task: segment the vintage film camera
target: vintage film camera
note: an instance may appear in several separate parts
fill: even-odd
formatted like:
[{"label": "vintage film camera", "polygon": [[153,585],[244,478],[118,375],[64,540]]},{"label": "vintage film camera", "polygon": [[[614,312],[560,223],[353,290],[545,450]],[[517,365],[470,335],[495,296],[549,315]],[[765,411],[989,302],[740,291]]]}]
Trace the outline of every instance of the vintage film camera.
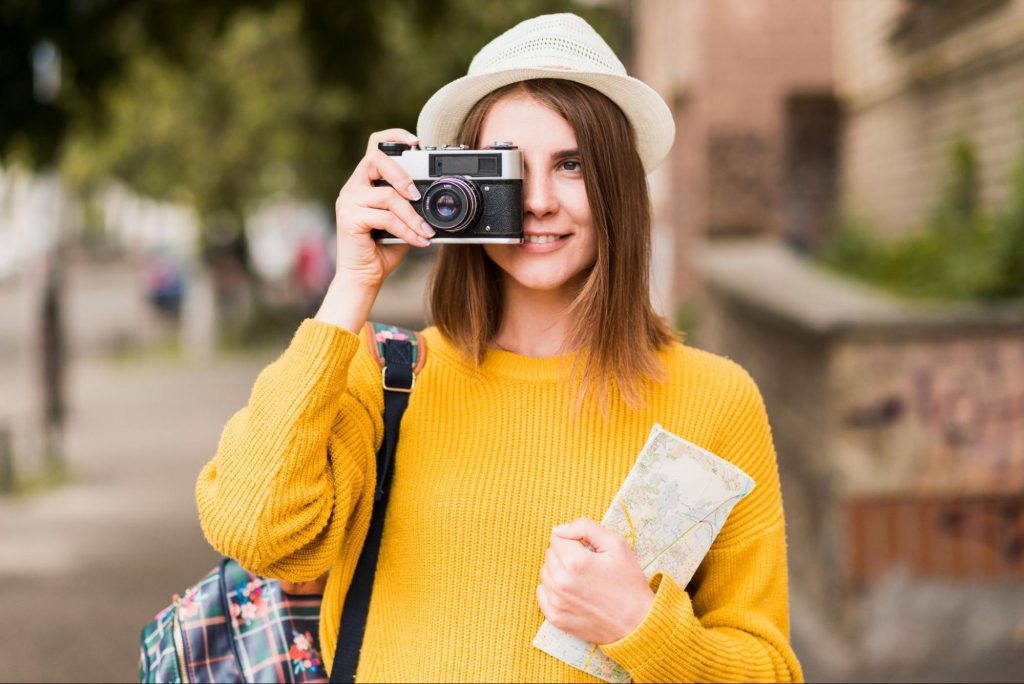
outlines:
[{"label": "vintage film camera", "polygon": [[[521,243],[523,239],[523,202],[522,198],[523,164],[521,152],[510,142],[496,142],[488,148],[473,151],[465,146],[421,149],[403,143],[385,142],[378,145],[379,149],[396,159],[413,180],[422,197],[410,204],[437,233],[431,243]],[[402,240],[382,230],[373,230],[371,234],[374,239],[386,244],[405,244]],[[377,180],[374,185],[388,185],[387,181]]]}]

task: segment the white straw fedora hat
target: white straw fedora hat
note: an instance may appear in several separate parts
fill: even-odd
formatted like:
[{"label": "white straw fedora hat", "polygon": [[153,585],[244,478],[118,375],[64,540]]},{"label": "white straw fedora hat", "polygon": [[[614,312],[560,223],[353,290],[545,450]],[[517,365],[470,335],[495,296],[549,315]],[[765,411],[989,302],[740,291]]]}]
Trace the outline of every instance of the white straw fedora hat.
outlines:
[{"label": "white straw fedora hat", "polygon": [[455,144],[462,123],[475,103],[492,91],[509,84],[530,79],[551,78],[574,81],[596,89],[618,105],[631,123],[635,133],[637,149],[646,172],[650,172],[664,160],[673,142],[676,128],[670,110],[660,95],[640,80],[628,76],[622,63],[598,33],[583,19],[573,14],[564,13],[539,16],[522,22],[494,39],[480,50],[472,60],[467,75],[442,87],[424,105],[418,118],[417,134],[423,146]]}]

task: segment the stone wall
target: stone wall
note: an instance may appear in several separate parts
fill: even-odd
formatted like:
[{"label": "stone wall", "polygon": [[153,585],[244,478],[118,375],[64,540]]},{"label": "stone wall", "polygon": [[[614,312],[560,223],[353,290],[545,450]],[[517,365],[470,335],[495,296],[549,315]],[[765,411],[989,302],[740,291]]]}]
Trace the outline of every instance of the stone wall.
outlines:
[{"label": "stone wall", "polygon": [[795,583],[831,621],[854,634],[865,627],[855,599],[897,577],[956,582],[949,590],[969,592],[977,582],[1001,582],[1024,589],[1024,307],[920,307],[890,298],[817,270],[772,243],[709,247],[702,262],[708,285],[696,344],[735,359],[753,375],[765,397],[779,459],[790,542],[790,562]]},{"label": "stone wall", "polygon": [[947,325],[914,330],[892,330],[888,336],[878,332],[867,339],[837,340],[830,366],[830,395],[835,397],[833,414],[837,462],[846,491],[854,495],[911,491],[937,495],[1024,493],[1024,340],[1021,329],[950,320]]}]

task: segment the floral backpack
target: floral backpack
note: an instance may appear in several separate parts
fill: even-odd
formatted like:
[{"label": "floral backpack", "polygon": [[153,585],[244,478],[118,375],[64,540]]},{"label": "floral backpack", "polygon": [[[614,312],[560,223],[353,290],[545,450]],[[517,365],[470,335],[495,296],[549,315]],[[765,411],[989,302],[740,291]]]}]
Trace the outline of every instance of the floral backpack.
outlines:
[{"label": "floral backpack", "polygon": [[[144,683],[217,682],[329,682],[321,655],[319,625],[322,594],[294,593],[299,586],[251,574],[232,559],[224,558],[213,570],[164,609],[141,631],[139,678]],[[385,437],[377,456],[377,485],[371,527],[345,602],[341,631],[346,634],[344,648],[338,648],[330,681],[351,681],[354,677],[381,536],[400,421],[417,374],[425,361],[426,347],[420,335],[398,327],[367,322],[367,339],[372,355],[382,369],[385,404]]]},{"label": "floral backpack", "polygon": [[141,632],[140,682],[327,682],[327,674],[319,652],[319,620],[321,595],[286,594],[280,582],[259,577],[245,570],[231,559],[225,558],[210,573],[161,612]]}]

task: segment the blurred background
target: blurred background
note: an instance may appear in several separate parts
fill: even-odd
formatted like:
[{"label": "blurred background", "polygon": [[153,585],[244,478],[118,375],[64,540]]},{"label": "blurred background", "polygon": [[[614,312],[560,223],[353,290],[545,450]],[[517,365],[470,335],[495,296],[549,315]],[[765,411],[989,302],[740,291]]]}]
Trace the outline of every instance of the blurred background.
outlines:
[{"label": "blurred background", "polygon": [[[0,4],[0,610],[0,680],[131,681],[136,677],[139,629],[216,562],[198,527],[191,487],[228,417],[244,403],[257,372],[280,352],[303,317],[315,310],[333,271],[333,200],[375,129],[414,127],[419,107],[435,89],[464,73],[473,54],[489,39],[528,16],[567,9],[584,16],[672,108],[679,132],[671,158],[649,178],[655,209],[652,295],[659,310],[688,335],[688,343],[734,357],[752,373],[764,393],[779,456],[789,530],[793,642],[810,681],[1024,681],[1024,0],[514,0],[280,0],[6,0]],[[372,316],[378,321],[424,326],[423,289],[433,250],[416,251],[386,284]]]}]

